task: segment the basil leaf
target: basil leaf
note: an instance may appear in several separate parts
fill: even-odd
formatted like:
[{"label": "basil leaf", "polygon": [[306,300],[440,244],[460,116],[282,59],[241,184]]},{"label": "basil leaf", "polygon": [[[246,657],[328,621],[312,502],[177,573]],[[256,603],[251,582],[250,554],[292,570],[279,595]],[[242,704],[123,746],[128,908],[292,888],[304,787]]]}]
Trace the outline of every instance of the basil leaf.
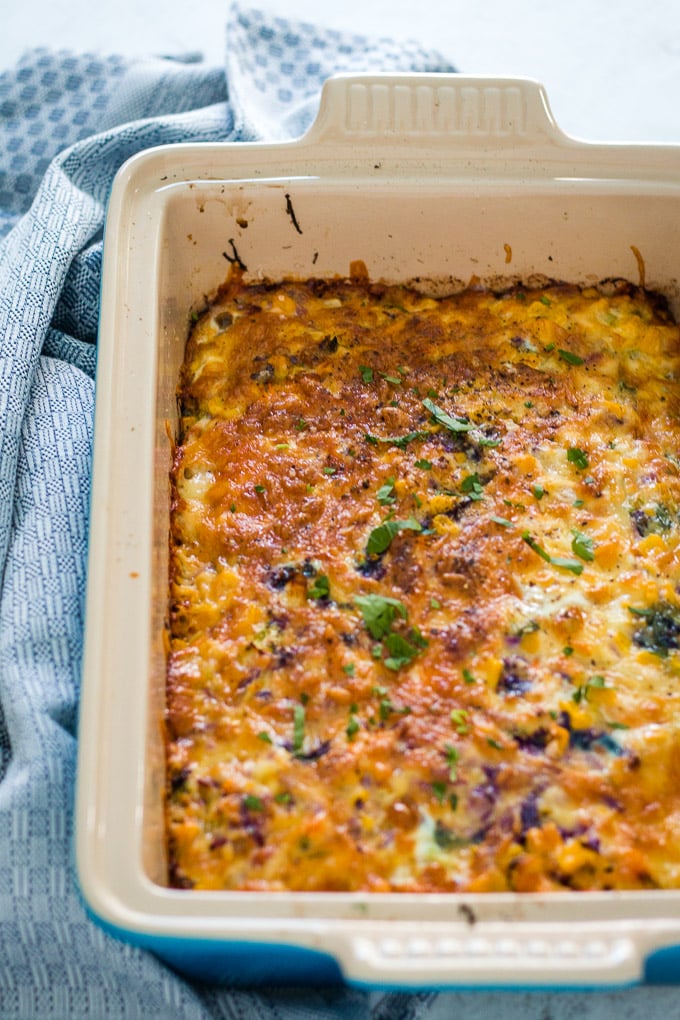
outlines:
[{"label": "basil leaf", "polygon": [[360,610],[366,627],[373,638],[379,640],[388,633],[394,620],[398,617],[406,620],[408,614],[405,605],[397,599],[378,595],[369,594],[364,596],[355,596],[354,602]]},{"label": "basil leaf", "polygon": [[420,532],[423,530],[419,522],[412,517],[404,521],[392,520],[384,522],[376,528],[372,530],[369,535],[366,547],[367,554],[372,555],[380,555],[388,549],[397,533],[403,530],[409,530]]},{"label": "basil leaf", "polygon": [[419,650],[401,635],[393,632],[386,635],[384,639],[384,644],[387,650],[390,654],[384,661],[384,665],[388,668],[395,671],[410,663],[417,655]]},{"label": "basil leaf", "polygon": [[396,497],[393,492],[394,488],[395,478],[390,476],[386,481],[377,491],[376,498],[381,505],[388,505],[392,504],[396,501]]},{"label": "basil leaf", "polygon": [[523,532],[522,538],[536,554],[550,564],[559,568],[567,570],[575,574],[580,575],[583,570],[583,564],[575,560],[551,555],[537,542],[532,538],[529,532]]},{"label": "basil leaf", "polygon": [[437,423],[443,426],[449,430],[456,433],[463,432],[469,432],[474,428],[473,424],[464,419],[450,416],[450,415],[428,398],[422,401],[423,405],[431,414]]}]

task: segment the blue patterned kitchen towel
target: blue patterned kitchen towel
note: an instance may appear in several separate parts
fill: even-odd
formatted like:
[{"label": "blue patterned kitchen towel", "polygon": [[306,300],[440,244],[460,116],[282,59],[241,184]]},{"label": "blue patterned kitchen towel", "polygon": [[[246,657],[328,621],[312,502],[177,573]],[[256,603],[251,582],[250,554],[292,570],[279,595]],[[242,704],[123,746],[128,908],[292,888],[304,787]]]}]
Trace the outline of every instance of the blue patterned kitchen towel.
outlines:
[{"label": "blue patterned kitchen towel", "polygon": [[311,121],[323,79],[336,70],[451,70],[440,57],[414,45],[349,36],[232,7],[226,25],[227,49],[225,67],[209,67],[194,59],[132,61],[122,56],[83,55],[39,50],[29,52],[13,70],[0,74],[0,577],[0,1018],[13,1018],[306,1018],[380,1016],[396,1020],[427,1010],[435,997],[383,995],[340,989],[309,992],[268,989],[237,992],[189,984],[146,953],[109,938],[85,916],[76,890],[72,849],[73,798],[81,653],[102,228],[107,198],[115,172],[126,158],[149,146],[175,142],[282,138],[299,134]]}]

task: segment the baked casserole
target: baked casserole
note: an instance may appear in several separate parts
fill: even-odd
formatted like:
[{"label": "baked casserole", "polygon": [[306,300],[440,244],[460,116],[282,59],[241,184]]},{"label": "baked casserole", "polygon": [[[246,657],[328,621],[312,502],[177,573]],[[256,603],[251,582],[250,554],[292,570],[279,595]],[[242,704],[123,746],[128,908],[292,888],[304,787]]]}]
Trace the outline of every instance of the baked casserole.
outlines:
[{"label": "baked casserole", "polygon": [[359,264],[348,278],[247,282],[236,271],[192,328],[179,386],[180,420],[172,472],[169,635],[166,726],[166,814],[170,885],[191,889],[481,892],[680,888],[680,548],[679,330],[659,297],[631,284],[513,286],[497,292],[476,286],[443,297],[414,287],[371,282]]}]

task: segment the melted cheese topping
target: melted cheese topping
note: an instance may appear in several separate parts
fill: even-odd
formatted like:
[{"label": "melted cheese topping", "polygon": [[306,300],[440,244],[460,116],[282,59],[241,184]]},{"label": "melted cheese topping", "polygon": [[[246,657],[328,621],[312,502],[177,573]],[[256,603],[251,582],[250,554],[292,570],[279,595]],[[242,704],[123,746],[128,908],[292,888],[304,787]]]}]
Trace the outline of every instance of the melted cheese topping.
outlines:
[{"label": "melted cheese topping", "polygon": [[171,884],[202,889],[480,891],[680,887],[680,523],[679,330],[656,300],[630,285],[585,289],[565,285],[496,294],[481,290],[435,299],[404,287],[374,286],[362,279],[246,285],[234,277],[192,330],[180,386],[182,421],[173,469],[170,632],[167,696],[167,824]]}]

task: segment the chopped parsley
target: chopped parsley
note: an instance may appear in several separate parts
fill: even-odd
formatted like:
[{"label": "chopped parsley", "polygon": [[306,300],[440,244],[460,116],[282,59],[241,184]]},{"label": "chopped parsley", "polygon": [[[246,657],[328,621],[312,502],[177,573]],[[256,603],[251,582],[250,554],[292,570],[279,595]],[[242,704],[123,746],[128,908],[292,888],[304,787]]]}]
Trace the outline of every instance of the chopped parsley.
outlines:
[{"label": "chopped parsley", "polygon": [[415,466],[419,468],[424,470],[428,470],[432,468],[432,464],[429,460],[422,458],[424,459],[419,459],[415,461]]},{"label": "chopped parsley", "polygon": [[369,367],[364,365],[360,365],[359,369],[363,382],[368,383],[373,382],[373,370]]}]

